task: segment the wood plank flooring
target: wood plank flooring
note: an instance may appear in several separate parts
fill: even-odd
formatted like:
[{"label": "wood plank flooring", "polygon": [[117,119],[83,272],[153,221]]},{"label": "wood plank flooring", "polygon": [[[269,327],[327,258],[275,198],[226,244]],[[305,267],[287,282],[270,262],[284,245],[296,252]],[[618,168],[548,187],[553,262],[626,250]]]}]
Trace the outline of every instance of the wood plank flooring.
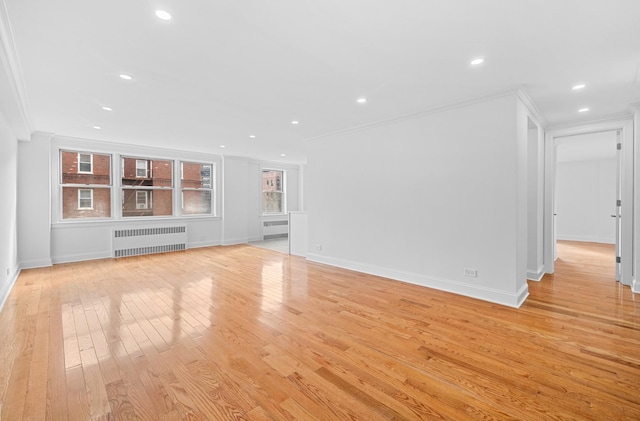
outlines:
[{"label": "wood plank flooring", "polygon": [[246,245],[197,249],[171,254],[85,262],[23,271],[0,316],[0,421],[27,420],[380,420],[551,419],[640,420],[640,298],[613,280],[613,246],[561,242],[555,275],[530,283],[530,297],[518,310],[425,288],[307,262],[301,258]]}]

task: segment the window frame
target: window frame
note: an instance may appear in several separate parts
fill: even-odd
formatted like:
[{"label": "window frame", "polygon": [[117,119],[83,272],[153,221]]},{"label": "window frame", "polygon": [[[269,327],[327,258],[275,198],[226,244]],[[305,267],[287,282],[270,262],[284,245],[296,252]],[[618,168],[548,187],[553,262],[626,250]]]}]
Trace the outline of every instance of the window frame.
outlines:
[{"label": "window frame", "polygon": [[[78,188],[77,190],[77,194],[78,210],[93,210],[94,208],[94,189],[92,188]],[[87,200],[87,199],[88,198],[82,198],[82,192],[89,192],[90,196],[88,200],[90,200],[90,206],[88,207],[84,206],[86,207],[81,206],[81,201],[83,200]]]},{"label": "window frame", "polygon": [[[140,223],[163,220],[168,221],[204,220],[221,219],[220,212],[221,195],[220,182],[223,157],[219,155],[180,151],[167,151],[149,147],[113,144],[103,142],[54,136],[51,142],[51,156],[49,169],[51,194],[50,203],[50,221],[53,227],[94,224],[133,223],[134,219]],[[208,203],[194,207],[198,213],[203,210],[208,213],[183,214],[180,190],[180,161],[206,164],[211,170],[210,190],[211,208],[209,213]],[[131,158],[149,161],[147,169],[160,177],[152,181],[135,177],[135,168],[127,167],[130,186],[121,184],[124,171],[122,158]],[[128,204],[132,204],[132,194],[135,200],[135,192],[126,192],[138,184],[141,188],[150,190],[148,208],[158,208],[153,211],[134,213],[135,209],[125,208],[132,212],[123,212],[122,202],[126,198]],[[93,210],[78,210],[78,188],[87,189],[93,188]],[[83,162],[87,162],[91,154],[93,159],[92,166],[93,174],[77,174],[78,162],[78,153],[82,153]],[[88,198],[89,193],[81,193],[84,197]],[[202,194],[207,202],[209,197]],[[158,193],[158,188],[164,192]],[[154,198],[156,192],[160,195]],[[87,200],[82,204],[89,204]]]},{"label": "window frame", "polygon": [[[175,196],[176,186],[176,164],[177,158],[171,158],[123,154],[117,154],[120,161],[120,174],[118,174],[118,184],[119,200],[120,206],[118,216],[118,220],[135,220],[146,219],[173,218],[178,216],[176,210],[178,204]],[[123,179],[125,179],[125,159],[133,160],[135,163],[135,177],[127,180],[138,180],[141,182],[148,181],[153,182],[153,166],[155,161],[165,162],[169,163],[171,174],[169,178],[170,185],[166,186],[158,185],[149,185],[123,184]],[[134,200],[136,206],[128,210],[132,212],[141,211],[146,211],[155,212],[154,205],[153,192],[158,190],[171,192],[171,213],[167,214],[153,215],[125,215],[125,210],[124,208],[126,191],[135,191]],[[147,191],[147,208],[138,208],[137,195],[141,191]],[[139,163],[145,162],[146,172],[146,177],[138,176]]]},{"label": "window frame", "polygon": [[[180,216],[187,217],[198,217],[217,216],[216,195],[217,191],[216,184],[216,164],[212,162],[199,161],[195,160],[180,160],[180,174],[177,174],[177,179],[179,183],[178,189],[180,193]],[[209,187],[184,187],[184,164],[192,164],[209,167]],[[209,192],[210,200],[209,205],[210,209],[210,213],[185,213],[185,202],[184,195],[185,191],[190,191]],[[204,177],[200,180],[204,182]]]},{"label": "window frame", "polygon": [[[149,191],[147,190],[142,190],[138,189],[137,191],[136,189],[136,210],[148,210],[149,208]],[[140,193],[144,193],[144,203],[141,203],[139,197]],[[143,206],[140,205],[142,204]]]},{"label": "window frame", "polygon": [[[80,174],[93,174],[93,152],[91,153],[82,152],[78,152],[77,155],[77,160],[78,164],[77,173]],[[82,163],[86,164],[86,162],[82,162],[81,157],[83,155],[88,155],[89,157],[89,162],[90,170],[88,171],[82,171],[81,169]]]},{"label": "window frame", "polygon": [[[55,200],[51,199],[51,206],[57,208],[57,213],[51,210],[52,223],[56,217],[58,222],[65,223],[73,223],[103,220],[111,220],[113,216],[113,162],[114,157],[113,153],[95,149],[88,151],[82,147],[60,146],[57,150],[57,156],[56,165],[52,165],[51,170],[55,172],[55,177],[52,172],[52,181],[54,185],[54,190],[58,193]],[[98,215],[85,215],[74,213],[82,211],[96,211],[95,189],[108,190],[109,207],[100,209],[108,209],[108,216]],[[95,173],[95,155],[108,158],[108,182],[99,185],[95,178],[106,177],[107,173],[102,175]],[[80,190],[91,190],[91,207],[81,207]],[[91,172],[79,171],[81,155],[90,156]],[[69,157],[75,156],[75,172],[71,171],[65,172],[65,155]],[[75,190],[75,206],[73,197],[67,202],[69,206],[65,208],[65,193],[67,189]],[[64,181],[66,177],[74,175],[89,176],[90,180],[74,179]],[[66,170],[71,170],[68,164]],[[104,195],[99,196],[104,199]]]},{"label": "window frame", "polygon": [[[261,193],[260,196],[261,216],[267,217],[268,216],[279,216],[287,214],[286,187],[286,170],[282,168],[266,167],[262,167],[260,173],[260,189]],[[264,203],[264,194],[270,192],[279,192],[281,195],[281,212],[265,212]],[[280,190],[264,190],[264,172],[281,172],[281,177]]]},{"label": "window frame", "polygon": [[[148,179],[146,178],[151,178],[149,172],[149,160],[145,160],[136,158],[136,164],[135,162],[136,168],[136,178],[143,178]],[[139,167],[138,163],[144,163],[144,169]],[[145,174],[141,176],[139,173],[140,170],[144,170]]]}]

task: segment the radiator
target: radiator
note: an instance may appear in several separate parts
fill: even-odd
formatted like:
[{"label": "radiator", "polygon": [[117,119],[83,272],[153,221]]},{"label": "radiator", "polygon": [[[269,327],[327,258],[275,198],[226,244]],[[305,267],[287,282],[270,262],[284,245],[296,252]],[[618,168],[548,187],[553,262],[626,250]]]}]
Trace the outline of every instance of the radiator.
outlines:
[{"label": "radiator", "polygon": [[113,230],[113,257],[124,257],[167,252],[186,250],[187,234],[187,226],[167,226],[165,227],[154,227],[126,229],[117,229]]},{"label": "radiator", "polygon": [[263,221],[263,239],[270,239],[284,237],[288,237],[288,220],[281,220],[277,221]]}]

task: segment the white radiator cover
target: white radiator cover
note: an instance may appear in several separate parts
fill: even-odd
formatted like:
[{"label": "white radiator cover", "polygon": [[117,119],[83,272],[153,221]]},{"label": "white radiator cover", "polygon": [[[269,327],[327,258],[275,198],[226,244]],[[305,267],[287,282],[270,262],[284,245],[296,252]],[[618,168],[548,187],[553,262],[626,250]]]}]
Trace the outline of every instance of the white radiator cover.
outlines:
[{"label": "white radiator cover", "polygon": [[123,257],[186,250],[187,234],[187,226],[164,226],[162,227],[144,227],[121,229],[114,229],[112,238],[113,242],[113,257]]},{"label": "white radiator cover", "polygon": [[277,238],[282,237],[288,237],[288,220],[276,220],[274,221],[263,221],[263,239]]}]

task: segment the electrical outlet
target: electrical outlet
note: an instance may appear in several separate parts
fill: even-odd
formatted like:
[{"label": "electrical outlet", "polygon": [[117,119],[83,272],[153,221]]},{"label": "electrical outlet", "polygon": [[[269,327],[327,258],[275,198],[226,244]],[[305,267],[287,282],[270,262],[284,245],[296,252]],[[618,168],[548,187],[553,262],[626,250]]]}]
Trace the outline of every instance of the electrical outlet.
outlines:
[{"label": "electrical outlet", "polygon": [[315,247],[316,251],[322,251],[323,247],[321,244],[317,244]]},{"label": "electrical outlet", "polygon": [[464,271],[464,276],[469,277],[477,277],[477,270],[475,269],[471,269],[465,268]]}]

